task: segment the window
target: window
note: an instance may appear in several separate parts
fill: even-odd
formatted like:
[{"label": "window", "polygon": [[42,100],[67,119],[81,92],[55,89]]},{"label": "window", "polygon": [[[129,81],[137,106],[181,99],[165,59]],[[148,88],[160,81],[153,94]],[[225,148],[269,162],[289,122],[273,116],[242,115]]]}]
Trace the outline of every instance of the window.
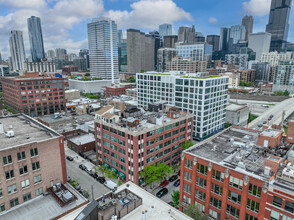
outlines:
[{"label": "window", "polygon": [[185,159],[185,167],[192,170],[193,164],[192,166],[192,161],[187,159]]},{"label": "window", "polygon": [[150,156],[152,157],[147,158],[147,163],[148,163],[154,160],[154,156]]},{"label": "window", "polygon": [[259,212],[259,203],[253,200],[249,199],[247,199],[247,208],[257,213]]},{"label": "window", "polygon": [[234,187],[240,189],[242,189],[243,184],[243,180],[239,179],[235,177],[230,176],[230,180],[229,184]]},{"label": "window", "polygon": [[13,178],[14,178],[14,170],[9,170],[11,171],[6,171],[5,174],[6,180]]},{"label": "window", "polygon": [[170,148],[165,150],[164,149],[164,154],[166,154],[170,153],[171,149]]},{"label": "window", "polygon": [[183,190],[185,192],[189,194],[191,194],[191,186],[187,184],[184,183]]},{"label": "window", "polygon": [[290,202],[286,200],[285,205],[285,210],[289,212],[293,213],[294,207],[294,203]]},{"label": "window", "polygon": [[103,141],[103,145],[109,147],[110,146],[109,142]]},{"label": "window", "polygon": [[42,194],[43,192],[43,188],[40,188],[36,190],[35,191],[36,196],[38,196]]},{"label": "window", "polygon": [[184,179],[190,182],[192,181],[192,174],[190,173],[185,171],[184,174]]},{"label": "window", "polygon": [[124,141],[120,139],[118,139],[118,143],[123,146],[125,146],[125,141]]},{"label": "window", "polygon": [[212,192],[221,196],[222,196],[223,192],[223,187],[220,186],[216,184],[212,183],[211,186],[211,192]]},{"label": "window", "polygon": [[118,165],[118,163],[116,161],[112,160],[111,159],[111,164],[117,167]]},{"label": "window", "polygon": [[23,181],[21,181],[21,185],[22,189],[25,188],[29,187],[30,185],[29,179]]},{"label": "window", "polygon": [[3,197],[3,192],[1,188],[0,191],[0,198]]},{"label": "window", "polygon": [[196,185],[200,186],[201,187],[206,188],[206,184],[207,184],[206,180],[201,178],[202,177],[197,177],[196,180]]},{"label": "window", "polygon": [[119,148],[119,153],[126,155],[125,154],[125,150],[121,148]]},{"label": "window", "polygon": [[19,152],[17,153],[17,157],[18,161],[23,160],[26,158],[26,157],[24,150],[23,152]]},{"label": "window", "polygon": [[276,211],[272,210],[271,211],[270,220],[279,220],[280,218],[280,213]]},{"label": "window", "polygon": [[159,134],[163,132],[163,127],[161,128],[156,129],[156,134]]},{"label": "window", "polygon": [[36,175],[38,176],[34,176],[34,184],[40,183],[42,180],[41,175]]},{"label": "window", "polygon": [[103,137],[107,139],[109,139],[109,135],[105,133],[103,133]]},{"label": "window", "polygon": [[119,155],[119,160],[124,163],[125,163],[125,158],[124,158],[120,156]]},{"label": "window", "polygon": [[32,163],[32,169],[33,171],[36,170],[40,169],[40,165],[39,161]]},{"label": "window", "polygon": [[230,205],[227,205],[226,213],[231,215],[232,216],[237,217],[235,218],[239,218],[240,210]]},{"label": "window", "polygon": [[217,180],[221,182],[225,181],[224,180],[224,173],[221,172],[213,169],[212,173],[212,177]]},{"label": "window", "polygon": [[7,155],[9,156],[5,156],[1,159],[3,159],[3,163],[4,165],[12,163],[12,159],[11,155]]},{"label": "window", "polygon": [[210,197],[210,205],[211,205],[218,209],[221,209],[222,204],[221,200],[219,200],[213,197]]},{"label": "window", "polygon": [[273,198],[273,202],[272,202],[274,206],[281,207],[282,207],[282,199],[278,197],[274,196]]},{"label": "window", "polygon": [[116,146],[112,144],[111,145],[111,149],[115,150],[116,152],[117,150],[117,146]]},{"label": "window", "polygon": [[154,147],[147,150],[147,155],[153,153],[154,151]]},{"label": "window", "polygon": [[166,134],[165,135],[165,139],[172,137],[171,136],[171,132],[170,132]]},{"label": "window", "polygon": [[20,167],[19,170],[19,175],[22,175],[27,173],[28,171],[26,164],[25,166]]},{"label": "window", "polygon": [[248,193],[252,195],[256,196],[260,198],[261,196],[261,187],[259,187],[250,183]]},{"label": "window", "polygon": [[245,220],[258,220],[258,219],[246,213],[245,218]]},{"label": "window", "polygon": [[117,154],[116,154],[112,152],[111,153],[111,157],[115,158],[116,160],[118,158]]},{"label": "window", "polygon": [[117,142],[117,138],[116,138],[112,136],[109,137],[111,137],[111,141],[116,142]]},{"label": "window", "polygon": [[153,144],[154,144],[154,139],[149,140],[147,142],[147,146],[149,146]]},{"label": "window", "polygon": [[157,159],[163,156],[163,152],[159,152],[161,153],[156,154],[155,159]]},{"label": "window", "polygon": [[220,214],[217,212],[211,209],[209,209],[209,216],[213,218],[213,219],[220,220]]},{"label": "window", "polygon": [[165,127],[165,131],[170,130],[172,125],[168,125],[166,126]]},{"label": "window", "polygon": [[36,148],[32,148],[34,149],[30,149],[31,158],[32,157],[39,155],[38,154],[38,149]]},{"label": "window", "polygon": [[0,205],[0,212],[6,211],[5,210],[5,204],[3,203],[1,204]]},{"label": "window", "polygon": [[156,151],[157,151],[163,148],[163,144],[159,144],[161,145],[158,145],[155,147]]},{"label": "window", "polygon": [[10,200],[10,206],[11,208],[19,204],[18,198],[13,198],[15,199]]},{"label": "window", "polygon": [[203,174],[206,175],[207,175],[207,173],[208,167],[204,165],[197,163],[197,170],[198,172]]},{"label": "window", "polygon": [[147,132],[147,137],[153,136],[154,134],[154,130],[152,131]]},{"label": "window", "polygon": [[195,197],[203,201],[205,201],[206,195],[205,193],[199,190],[196,190],[195,195]]},{"label": "window", "polygon": [[163,135],[160,136],[156,138],[156,142],[162,141],[163,139]]},{"label": "window", "polygon": [[12,184],[14,185],[11,185],[7,187],[8,191],[8,194],[10,194],[18,191],[17,190],[16,184]]},{"label": "window", "polygon": [[229,200],[236,203],[240,204],[241,202],[241,195],[238,194],[229,190],[228,193],[228,200]]},{"label": "window", "polygon": [[164,143],[165,148],[166,147],[170,145],[171,144],[171,140],[170,140]]}]

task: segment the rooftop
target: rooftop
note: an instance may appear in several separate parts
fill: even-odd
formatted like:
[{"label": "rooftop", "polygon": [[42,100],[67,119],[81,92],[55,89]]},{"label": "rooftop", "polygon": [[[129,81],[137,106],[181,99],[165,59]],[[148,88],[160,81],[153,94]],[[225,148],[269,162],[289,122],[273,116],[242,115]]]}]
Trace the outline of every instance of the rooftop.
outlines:
[{"label": "rooftop", "polygon": [[95,140],[95,138],[93,134],[88,134],[84,135],[76,136],[72,138],[67,139],[77,145],[82,145],[96,141]]},{"label": "rooftop", "polygon": [[270,177],[264,174],[264,160],[270,156],[264,151],[264,147],[257,145],[257,139],[260,131],[238,127],[233,126],[225,130],[185,151],[187,153],[192,155],[212,162],[247,175],[259,179],[268,180]]},{"label": "rooftop", "polygon": [[[0,150],[3,150],[12,147],[26,144],[34,142],[40,142],[49,139],[59,137],[60,135],[46,126],[30,117],[23,114],[16,115],[5,117],[0,117]],[[6,136],[11,136],[10,138]]]},{"label": "rooftop", "polygon": [[97,110],[96,114],[102,115],[106,112],[115,107],[111,105],[108,105],[102,108],[98,111]]},{"label": "rooftop", "polygon": [[247,108],[247,105],[243,105],[229,104],[226,108],[227,111],[236,111],[241,110]]},{"label": "rooftop", "polygon": [[54,219],[56,217],[77,207],[78,206],[83,205],[83,203],[87,203],[88,200],[83,197],[67,184],[65,185],[70,189],[78,199],[62,207],[55,200],[50,194],[45,196],[39,196],[33,199],[15,207],[5,212],[1,212],[0,217],[1,220],[15,220],[19,219],[26,220]]},{"label": "rooftop", "polygon": [[261,133],[261,135],[270,137],[274,137],[278,136],[281,132],[282,131],[270,129],[267,129],[265,130]]}]

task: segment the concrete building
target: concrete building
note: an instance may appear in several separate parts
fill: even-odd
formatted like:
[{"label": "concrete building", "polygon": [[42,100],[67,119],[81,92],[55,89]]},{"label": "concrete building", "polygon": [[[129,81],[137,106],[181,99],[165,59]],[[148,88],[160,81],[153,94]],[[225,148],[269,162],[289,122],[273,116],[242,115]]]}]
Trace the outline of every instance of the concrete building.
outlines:
[{"label": "concrete building", "polygon": [[177,50],[174,48],[160,48],[158,51],[157,56],[158,60],[157,65],[158,63],[158,67],[157,71],[160,72],[166,72],[167,70],[167,63],[173,59],[177,54]]},{"label": "concrete building", "polygon": [[65,97],[66,101],[70,101],[75,99],[79,99],[80,97],[80,91],[76,89],[69,89],[71,90],[66,90],[65,93]]},{"label": "concrete building", "polygon": [[169,36],[164,36],[163,41],[163,47],[166,48],[175,48],[175,44],[176,44],[178,40],[178,36],[176,35],[167,35]]},{"label": "concrete building", "polygon": [[53,50],[49,50],[48,49],[46,58],[51,61],[53,61],[55,58],[55,51]]},{"label": "concrete building", "polygon": [[10,32],[9,42],[11,58],[12,70],[15,71],[19,72],[20,70],[24,70],[24,63],[26,58],[25,53],[24,43],[23,38],[23,32],[21,31],[14,30]]},{"label": "concrete building", "polygon": [[134,73],[139,72],[143,71],[142,70],[146,71],[150,71],[154,70],[154,59],[155,53],[154,55],[155,47],[155,39],[148,35],[146,35],[138,30],[132,29],[128,29],[127,32],[127,54],[128,72]]},{"label": "concrete building", "polygon": [[248,59],[248,54],[226,54],[225,57],[225,63],[226,65],[229,64],[237,65],[244,68],[247,67]]},{"label": "concrete building", "polygon": [[6,211],[19,205],[27,202],[32,199],[36,199],[43,196],[42,194],[46,192],[48,188],[58,183],[66,184],[67,178],[63,137],[59,134],[26,115],[20,114],[7,117],[0,117],[0,150],[2,164],[1,165],[1,182],[0,219],[12,219],[15,217],[5,218]]},{"label": "concrete building", "polygon": [[31,16],[31,17],[27,19],[28,31],[30,44],[31,52],[31,56],[32,62],[39,62],[43,59],[45,58],[45,53],[44,48],[42,31],[41,24],[41,20],[39,17]]},{"label": "concrete building", "polygon": [[[112,81],[110,80],[97,80],[85,81],[74,79],[70,79],[68,80],[69,84],[69,89],[76,89],[83,93],[100,93],[102,92],[102,88],[112,85]],[[118,82],[118,81],[119,80],[115,81]]]},{"label": "concrete building", "polygon": [[247,15],[243,17],[242,22],[242,26],[244,26],[246,31],[245,36],[245,41],[248,41],[249,39],[249,35],[252,33],[253,29],[253,16],[247,16]]},{"label": "concrete building", "polygon": [[235,125],[239,126],[244,127],[247,125],[249,114],[249,107],[246,105],[229,104],[226,109],[226,122],[230,123],[231,125]]},{"label": "concrete building", "polygon": [[228,82],[228,77],[217,77],[215,76],[201,77],[201,74],[191,74],[193,73],[178,75],[180,74],[165,74],[147,73],[145,74],[137,73],[138,107],[147,107],[149,103],[163,101],[176,106],[184,112],[194,112],[194,126],[193,137],[202,140],[223,129],[225,121],[225,110],[228,98],[227,96]]},{"label": "concrete building", "polygon": [[189,27],[184,27],[186,26],[179,27],[178,32],[178,42],[182,43],[186,43],[190,44],[195,42],[195,29],[194,24],[191,28]]},{"label": "concrete building", "polygon": [[249,35],[248,46],[250,48],[255,52],[256,52],[256,60],[261,60],[262,54],[264,53],[268,53],[270,48],[271,36],[271,34],[265,32],[262,32],[258,33],[254,33]]},{"label": "concrete building", "polygon": [[73,65],[77,67],[78,67],[78,71],[84,72],[82,71],[87,71],[87,60],[86,58],[78,57],[73,60]]},{"label": "concrete building", "polygon": [[0,65],[0,78],[2,76],[9,75],[9,69],[8,65]]},{"label": "concrete building", "polygon": [[272,34],[270,50],[271,51],[285,52],[286,50],[287,40],[289,28],[289,24],[291,5],[291,0],[281,1],[283,0],[272,0],[271,2],[270,13],[268,23],[266,27],[266,32],[270,33]]},{"label": "concrete building", "polygon": [[63,60],[65,59],[65,56],[67,53],[66,49],[61,48],[57,48],[55,49],[56,59]]},{"label": "concrete building", "polygon": [[256,70],[255,77],[255,84],[264,84],[264,83],[269,81],[270,77],[270,68],[269,63],[265,62],[251,61],[249,61],[248,69],[254,69]]},{"label": "concrete building", "polygon": [[211,60],[212,56],[212,45],[205,43],[195,43],[191,44],[177,44],[176,48],[178,52],[178,56],[180,56],[184,58],[188,58],[192,57],[192,58],[195,62],[196,60],[201,61],[207,61]]},{"label": "concrete building", "polygon": [[244,41],[245,39],[246,30],[244,26],[242,25],[233,25],[235,26],[231,26],[229,33],[229,37],[233,39],[233,44],[235,44],[239,42],[240,41]]},{"label": "concrete building", "polygon": [[227,72],[220,75],[229,77],[228,84],[229,87],[237,88],[239,86],[240,82],[240,74],[238,73]]},{"label": "concrete building", "polygon": [[25,75],[21,77],[2,77],[2,82],[4,101],[6,105],[12,108],[18,112],[23,113],[29,115],[33,117],[42,115],[51,114],[55,112],[60,111],[65,109],[64,79],[56,77],[39,77],[39,73],[25,73]]},{"label": "concrete building", "polygon": [[213,46],[213,51],[218,51],[220,46],[220,36],[218,35],[207,35],[206,40],[207,43]]},{"label": "concrete building", "polygon": [[256,69],[232,69],[231,72],[239,75],[240,82],[241,81],[245,82],[247,83],[252,82],[254,83],[256,79]]},{"label": "concrete building", "polygon": [[119,70],[118,63],[118,46],[117,25],[114,21],[104,17],[102,17],[93,19],[87,26],[88,30],[89,58],[90,58],[90,70],[91,76],[97,77],[106,80],[111,80],[113,84],[117,78],[118,80],[118,74]]},{"label": "concrete building", "polygon": [[278,65],[280,60],[290,60],[292,55],[291,52],[281,53],[279,53],[276,51],[272,52],[266,53],[262,53],[261,60],[261,62],[265,62],[269,63],[271,67],[274,67]]},{"label": "concrete building", "polygon": [[168,72],[174,72],[174,71],[191,73],[206,72],[207,65],[207,61],[193,61],[191,57],[189,58],[185,58],[177,56],[177,57],[172,58],[172,60],[167,62],[166,65],[166,69],[164,69]]},{"label": "concrete building", "polygon": [[193,122],[193,115],[179,112],[172,109],[166,113],[152,112],[145,112],[143,116],[122,118],[121,120],[115,115],[114,106],[106,106],[97,112],[95,116],[95,134],[97,146],[97,160],[100,164],[113,170],[123,179],[134,182],[136,184],[140,184],[144,181],[139,177],[139,172],[143,170],[147,165],[154,164],[162,162],[167,164],[172,165],[178,162],[180,158],[180,144],[188,140],[192,140]]},{"label": "concrete building", "polygon": [[292,93],[294,92],[294,60],[290,60],[286,61],[280,61],[279,64],[276,69],[276,73],[274,82],[273,91],[277,91],[280,90],[282,91],[287,90]]},{"label": "concrete building", "polygon": [[27,62],[29,61],[24,62],[24,70],[28,72],[48,73],[56,73],[56,63],[53,59],[52,61],[48,61],[32,62]]}]

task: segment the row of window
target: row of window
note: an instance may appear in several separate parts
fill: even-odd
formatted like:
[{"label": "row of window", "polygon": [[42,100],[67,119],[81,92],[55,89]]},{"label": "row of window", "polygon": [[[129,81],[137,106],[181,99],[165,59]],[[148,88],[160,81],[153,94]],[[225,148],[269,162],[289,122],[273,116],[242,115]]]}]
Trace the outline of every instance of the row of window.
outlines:
[{"label": "row of window", "polygon": [[[11,164],[13,162],[12,157],[11,155],[7,155],[7,156],[2,157],[3,165]],[[21,151],[23,152],[18,152],[17,155],[17,159],[18,161],[26,159],[26,155],[25,151]],[[34,149],[30,149],[30,155],[31,157],[38,156],[38,149],[36,148],[32,148]]]}]

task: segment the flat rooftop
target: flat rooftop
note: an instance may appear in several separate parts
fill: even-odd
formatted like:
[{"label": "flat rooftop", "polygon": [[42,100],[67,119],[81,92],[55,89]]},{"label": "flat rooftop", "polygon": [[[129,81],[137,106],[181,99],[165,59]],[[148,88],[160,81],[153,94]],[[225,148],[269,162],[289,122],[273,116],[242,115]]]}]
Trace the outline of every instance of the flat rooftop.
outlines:
[{"label": "flat rooftop", "polygon": [[82,145],[96,141],[95,140],[95,138],[93,134],[85,134],[87,135],[82,135],[67,139],[77,145]]},{"label": "flat rooftop", "polygon": [[257,139],[260,131],[238,127],[231,127],[217,134],[211,138],[204,141],[185,151],[185,152],[197,157],[204,159],[228,168],[245,174],[259,179],[268,180],[270,177],[264,174],[264,160],[269,157],[264,152],[264,147],[257,145]]},{"label": "flat rooftop", "polygon": [[271,137],[275,137],[281,133],[281,131],[269,129],[264,130],[261,134],[261,135]]},{"label": "flat rooftop", "polygon": [[21,204],[5,212],[1,212],[0,217],[1,220],[20,220],[18,219],[25,220],[43,220],[52,219],[79,206],[89,201],[78,193],[71,187],[67,184],[65,184],[74,194],[78,199],[62,207],[58,204],[56,200],[49,194],[45,196],[39,196],[27,202]]},{"label": "flat rooftop", "polygon": [[[59,137],[60,135],[41,123],[35,120],[30,117],[23,114],[18,114],[20,115],[16,115],[5,117],[0,117],[0,150],[3,150],[9,148],[34,142],[40,142],[49,139]],[[14,136],[9,138],[6,134],[13,130]]]},{"label": "flat rooftop", "polygon": [[236,111],[241,110],[247,108],[247,105],[243,105],[229,104],[226,108],[227,111]]}]

